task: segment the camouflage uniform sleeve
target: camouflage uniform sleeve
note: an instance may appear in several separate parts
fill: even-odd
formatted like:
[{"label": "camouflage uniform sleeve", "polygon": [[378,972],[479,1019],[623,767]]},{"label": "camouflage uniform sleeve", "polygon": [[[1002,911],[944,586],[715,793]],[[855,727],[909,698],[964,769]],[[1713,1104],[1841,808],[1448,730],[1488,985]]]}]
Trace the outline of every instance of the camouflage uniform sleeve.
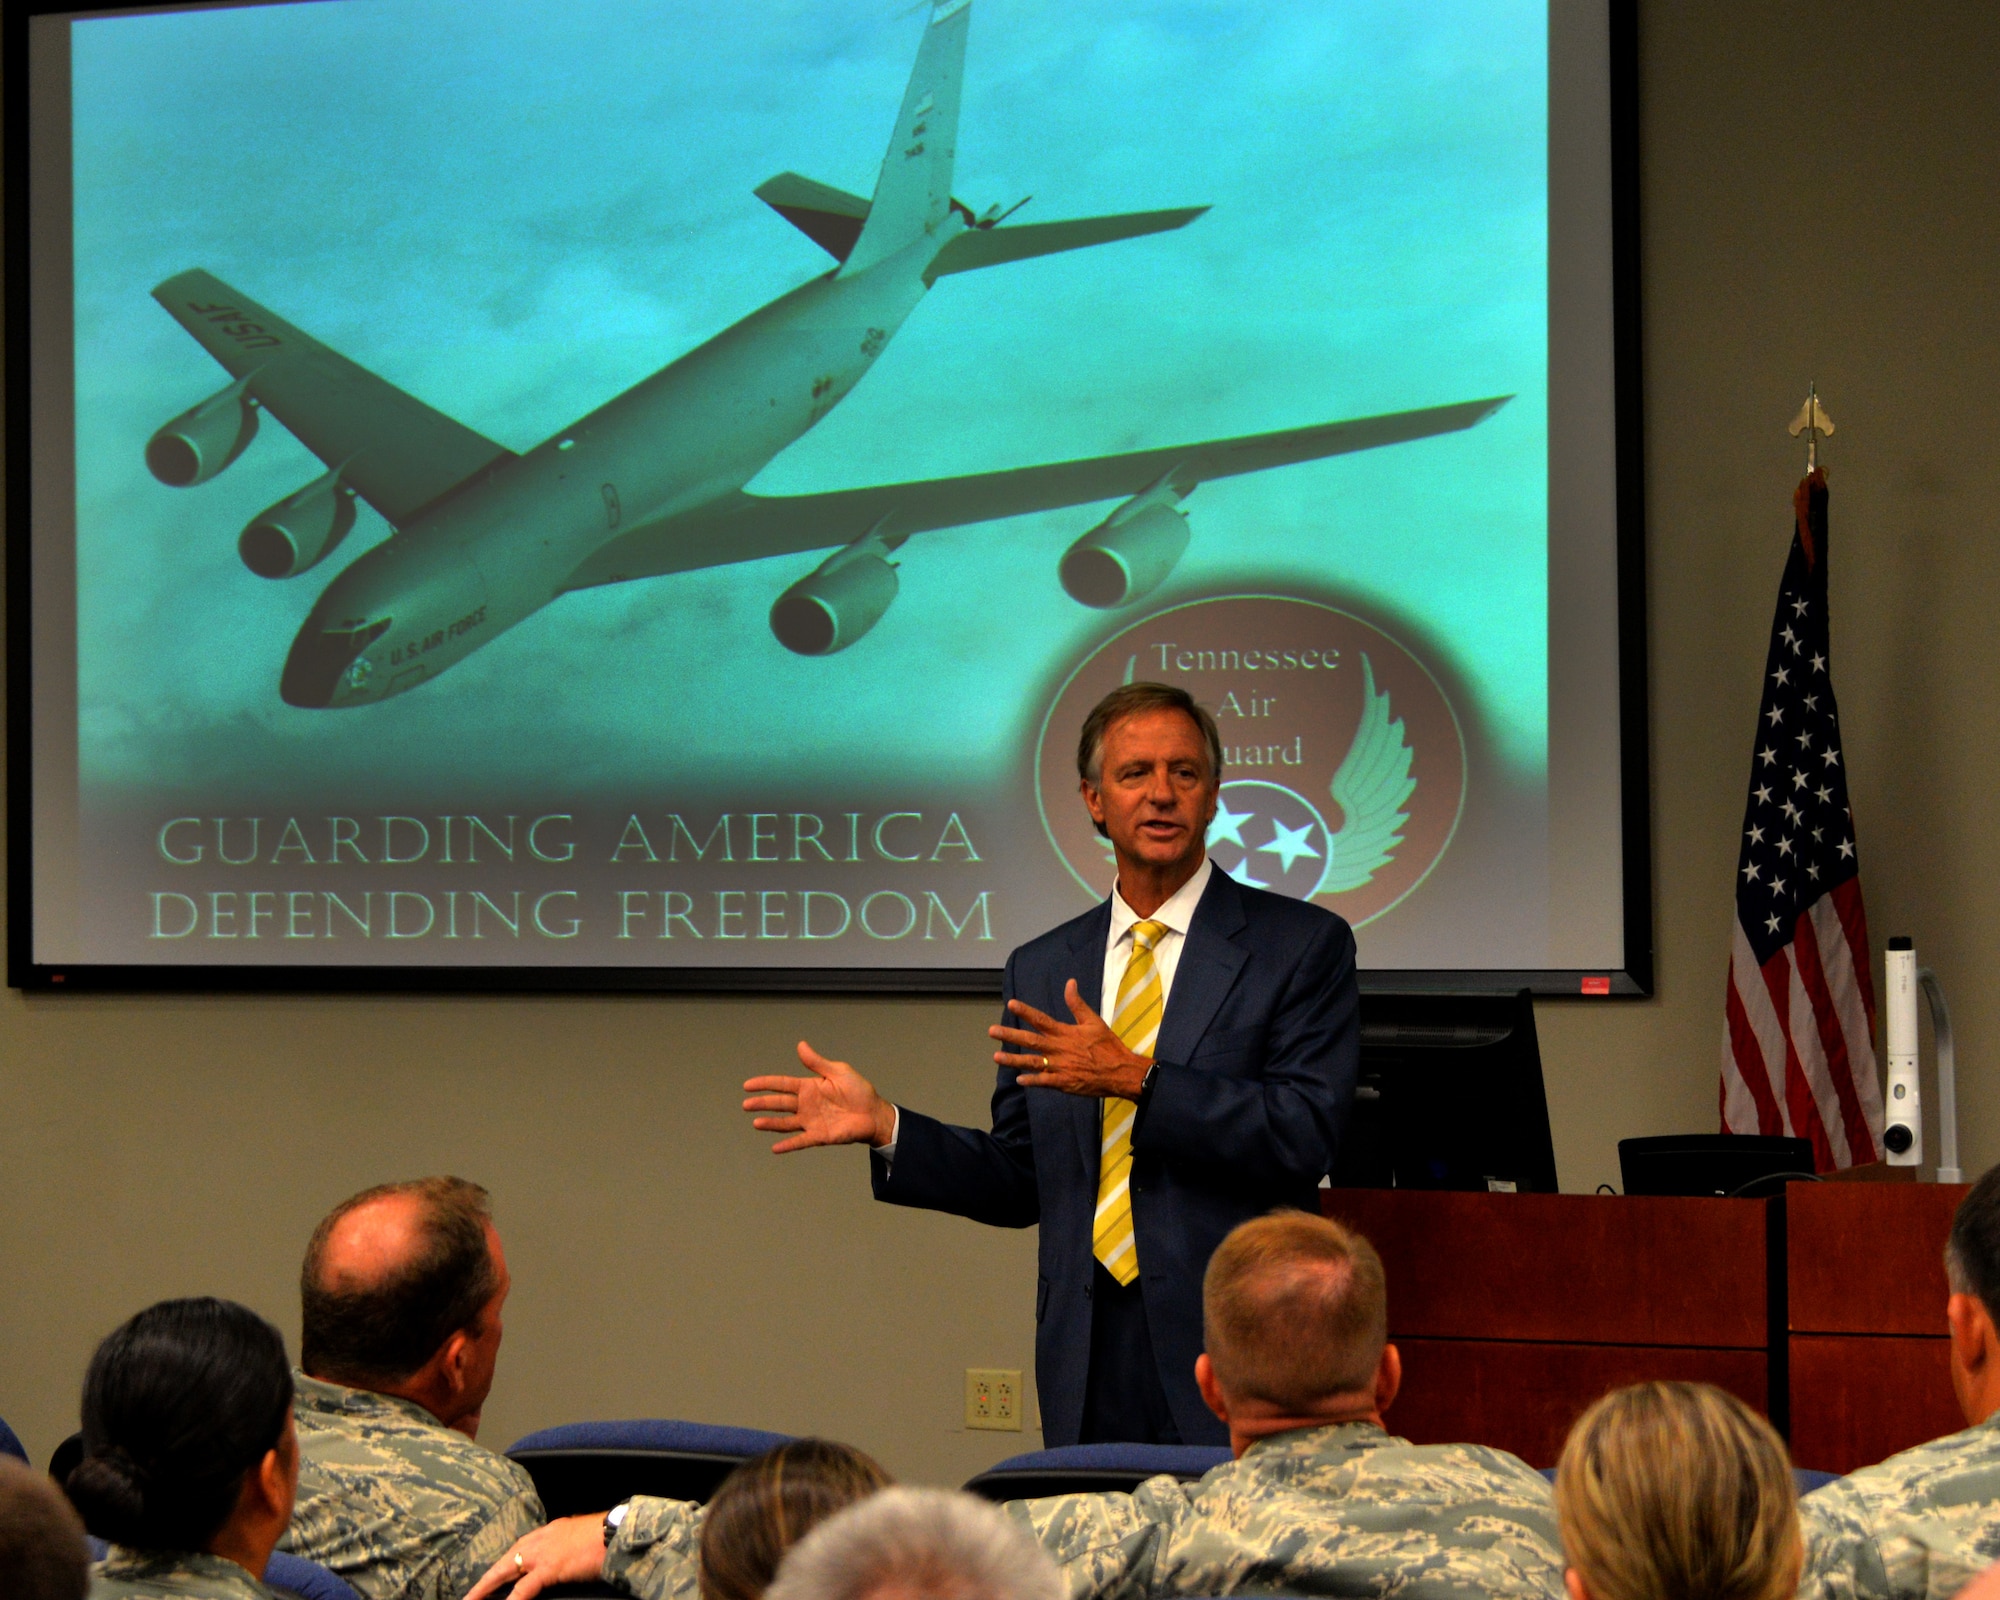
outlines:
[{"label": "camouflage uniform sleeve", "polygon": [[494,1507],[493,1511],[457,1548],[443,1565],[439,1600],[458,1600],[523,1536],[543,1526],[547,1519],[540,1499],[523,1472],[523,1485]]},{"label": "camouflage uniform sleeve", "polygon": [[1806,1551],[1804,1568],[1797,1600],[1897,1600],[1882,1555],[1871,1531],[1859,1493],[1850,1482],[1841,1479],[1801,1498],[1799,1510]]},{"label": "camouflage uniform sleeve", "polygon": [[1085,1493],[1008,1503],[1005,1511],[1029,1532],[1061,1569],[1071,1600],[1139,1600],[1151,1592],[1156,1563],[1173,1530],[1189,1512],[1187,1487],[1168,1475],[1143,1482],[1133,1493]]},{"label": "camouflage uniform sleeve", "polygon": [[697,1590],[700,1539],[706,1507],[689,1502],[635,1495],[613,1541],[607,1548],[603,1569],[604,1578],[622,1592],[647,1600],[693,1600]]}]

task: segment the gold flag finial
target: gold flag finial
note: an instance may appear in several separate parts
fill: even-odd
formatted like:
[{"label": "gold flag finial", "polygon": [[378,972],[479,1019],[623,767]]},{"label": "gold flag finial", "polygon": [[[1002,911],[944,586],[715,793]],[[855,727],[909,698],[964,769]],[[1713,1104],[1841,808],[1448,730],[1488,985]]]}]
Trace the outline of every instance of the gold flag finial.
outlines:
[{"label": "gold flag finial", "polygon": [[1830,436],[1835,430],[1833,422],[1819,402],[1815,383],[1809,387],[1808,397],[1789,426],[1788,432],[1795,438],[1803,432],[1807,437],[1807,455],[1806,468],[1808,475],[1817,469],[1817,439],[1822,434]]}]

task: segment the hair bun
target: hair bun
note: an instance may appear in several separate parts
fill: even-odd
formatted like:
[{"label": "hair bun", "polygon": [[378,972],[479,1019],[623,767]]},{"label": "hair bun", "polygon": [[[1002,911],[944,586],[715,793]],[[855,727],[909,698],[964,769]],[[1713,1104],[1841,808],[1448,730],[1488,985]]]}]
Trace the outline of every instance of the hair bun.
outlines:
[{"label": "hair bun", "polygon": [[70,1472],[65,1488],[91,1534],[117,1544],[145,1547],[157,1541],[148,1537],[154,1476],[150,1470],[121,1446],[113,1445],[101,1453],[87,1456]]}]

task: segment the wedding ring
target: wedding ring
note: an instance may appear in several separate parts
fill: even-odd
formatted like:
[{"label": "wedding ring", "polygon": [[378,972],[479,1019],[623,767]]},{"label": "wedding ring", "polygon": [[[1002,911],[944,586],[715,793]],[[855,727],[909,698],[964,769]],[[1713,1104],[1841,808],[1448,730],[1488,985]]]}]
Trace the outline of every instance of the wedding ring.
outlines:
[{"label": "wedding ring", "polygon": [[514,1561],[517,1568],[517,1575],[525,1575],[525,1564],[523,1559],[519,1552],[515,1552],[513,1556]]},{"label": "wedding ring", "polygon": [[1041,1067],[1044,1072],[1048,1071],[1050,1067],[1050,1058],[1044,1054],[1041,1058]]}]

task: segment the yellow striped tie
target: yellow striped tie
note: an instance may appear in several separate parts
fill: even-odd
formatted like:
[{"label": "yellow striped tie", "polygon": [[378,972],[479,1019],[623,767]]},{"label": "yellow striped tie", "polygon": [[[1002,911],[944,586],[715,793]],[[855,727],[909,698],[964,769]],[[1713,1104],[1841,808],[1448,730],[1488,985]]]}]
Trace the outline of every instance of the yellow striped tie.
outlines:
[{"label": "yellow striped tie", "polygon": [[[1094,1255],[1121,1285],[1130,1285],[1139,1275],[1130,1193],[1131,1143],[1136,1104],[1120,1097],[1108,1097],[1102,1101],[1100,1177],[1093,1235]],[[1150,1055],[1155,1046],[1163,1008],[1163,991],[1153,948],[1168,930],[1164,923],[1149,920],[1137,923],[1132,929],[1133,952],[1120,982],[1110,1026],[1127,1048],[1140,1055]]]}]

